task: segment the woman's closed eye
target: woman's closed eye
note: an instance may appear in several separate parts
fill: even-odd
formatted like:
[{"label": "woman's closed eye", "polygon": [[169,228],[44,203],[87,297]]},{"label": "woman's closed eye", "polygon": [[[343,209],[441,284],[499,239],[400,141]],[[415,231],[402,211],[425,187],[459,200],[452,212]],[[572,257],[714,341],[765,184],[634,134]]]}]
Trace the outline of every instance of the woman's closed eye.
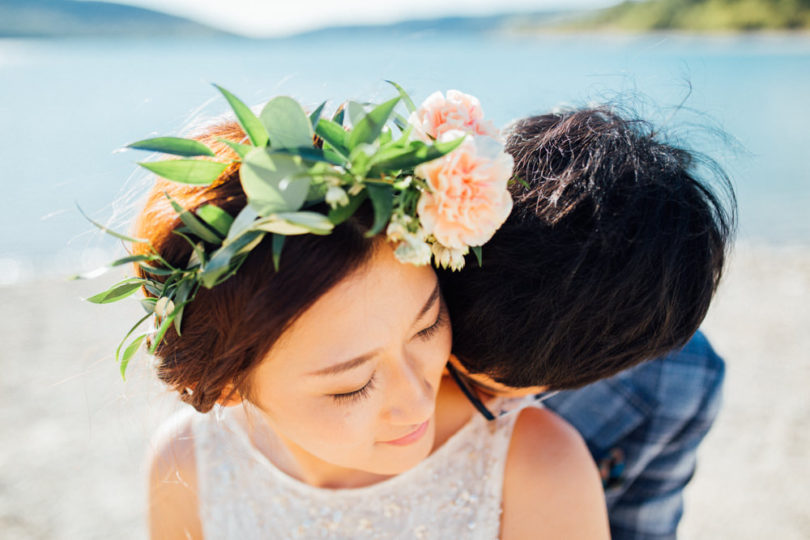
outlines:
[{"label": "woman's closed eye", "polygon": [[440,306],[439,312],[436,321],[432,325],[420,331],[416,335],[416,337],[427,340],[434,336],[448,321],[446,310],[446,307],[443,302]]},{"label": "woman's closed eye", "polygon": [[335,401],[342,404],[354,402],[363,399],[368,396],[368,395],[374,387],[375,376],[376,372],[374,372],[368,382],[357,390],[349,392],[330,395]]}]

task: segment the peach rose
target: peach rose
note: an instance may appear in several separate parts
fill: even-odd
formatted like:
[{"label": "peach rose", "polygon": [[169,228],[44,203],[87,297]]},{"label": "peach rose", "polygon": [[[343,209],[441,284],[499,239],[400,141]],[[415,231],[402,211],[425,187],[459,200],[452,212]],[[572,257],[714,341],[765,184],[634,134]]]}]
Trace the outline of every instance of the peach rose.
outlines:
[{"label": "peach rose", "polygon": [[490,136],[495,138],[499,138],[499,132],[492,123],[483,119],[483,113],[479,100],[473,96],[454,90],[449,90],[446,97],[440,92],[435,92],[426,99],[419,108],[410,115],[408,123],[414,126],[414,134],[423,141],[429,142],[430,138],[437,139],[448,131],[455,130],[461,130],[467,133]]},{"label": "peach rose", "polygon": [[[503,146],[492,138],[468,136],[457,149],[440,158],[418,166],[415,170],[416,175],[426,180],[430,189],[421,194],[417,207],[421,223],[426,234],[432,234],[439,243],[449,249],[462,249],[468,246],[478,246],[487,242],[506,219],[512,207],[512,201],[507,188],[507,183],[512,174],[513,161],[511,156],[503,151]],[[440,136],[440,140],[453,140],[465,135],[460,131],[448,131]]]}]

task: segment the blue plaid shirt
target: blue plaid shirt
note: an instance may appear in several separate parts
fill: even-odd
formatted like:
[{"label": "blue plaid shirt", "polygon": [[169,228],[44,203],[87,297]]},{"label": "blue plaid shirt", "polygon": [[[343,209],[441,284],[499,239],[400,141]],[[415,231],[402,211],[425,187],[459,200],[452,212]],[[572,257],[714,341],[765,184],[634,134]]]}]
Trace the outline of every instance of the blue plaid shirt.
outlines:
[{"label": "blue plaid shirt", "polygon": [[725,363],[714,351],[704,335],[698,332],[683,349],[627,370],[613,377],[576,390],[561,392],[545,401],[546,406],[575,426],[584,438],[603,475],[612,536],[614,540],[674,539],[683,510],[682,490],[695,472],[697,447],[710,428],[719,410]]}]

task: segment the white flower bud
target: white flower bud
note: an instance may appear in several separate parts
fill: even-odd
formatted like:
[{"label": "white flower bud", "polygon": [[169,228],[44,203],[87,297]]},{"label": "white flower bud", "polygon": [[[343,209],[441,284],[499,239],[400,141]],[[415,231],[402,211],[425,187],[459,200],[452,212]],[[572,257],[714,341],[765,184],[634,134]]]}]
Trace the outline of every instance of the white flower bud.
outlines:
[{"label": "white flower bud", "polygon": [[339,207],[349,205],[349,197],[345,190],[337,186],[333,186],[328,188],[325,199],[332,209]]},{"label": "white flower bud", "polygon": [[165,317],[170,315],[174,310],[175,306],[172,300],[167,297],[161,297],[156,301],[154,308],[154,313],[161,319]]},{"label": "white flower bud", "polygon": [[428,244],[415,235],[407,234],[404,239],[395,250],[395,255],[400,262],[413,264],[417,266],[423,266],[429,264],[431,259],[431,249]]}]

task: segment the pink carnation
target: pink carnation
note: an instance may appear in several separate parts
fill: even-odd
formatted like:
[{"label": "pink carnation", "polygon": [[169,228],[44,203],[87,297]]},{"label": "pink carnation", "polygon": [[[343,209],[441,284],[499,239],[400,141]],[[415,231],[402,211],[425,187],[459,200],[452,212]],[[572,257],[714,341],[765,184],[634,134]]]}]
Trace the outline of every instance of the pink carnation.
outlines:
[{"label": "pink carnation", "polygon": [[[512,201],[507,188],[507,183],[512,173],[513,160],[493,138],[468,136],[457,149],[441,158],[418,166],[415,171],[416,175],[426,180],[430,190],[422,192],[417,209],[425,234],[433,234],[437,241],[447,248],[462,249],[468,246],[478,246],[487,242],[506,219],[512,208]],[[465,135],[460,131],[449,131],[440,136],[440,140],[453,140]]]},{"label": "pink carnation", "polygon": [[409,123],[414,126],[415,134],[421,139],[428,142],[428,137],[435,139],[452,130],[461,130],[468,134],[485,135],[498,138],[499,132],[490,121],[484,121],[482,108],[478,99],[473,96],[454,90],[448,90],[446,99],[441,92],[435,92],[426,99],[419,108],[410,115]]}]

